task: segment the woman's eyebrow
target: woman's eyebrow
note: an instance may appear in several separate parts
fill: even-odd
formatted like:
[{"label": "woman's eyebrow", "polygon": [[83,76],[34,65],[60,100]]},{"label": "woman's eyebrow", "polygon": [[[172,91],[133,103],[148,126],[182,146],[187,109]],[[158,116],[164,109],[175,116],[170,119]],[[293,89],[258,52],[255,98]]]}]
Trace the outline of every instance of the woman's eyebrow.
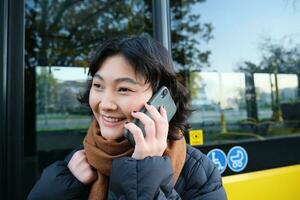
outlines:
[{"label": "woman's eyebrow", "polygon": [[[123,82],[127,82],[133,84],[139,84],[137,81],[131,78],[127,77],[121,77],[116,79],[115,78],[114,82],[119,83]],[[96,78],[101,80],[104,81],[104,78],[99,74],[95,74],[93,78]]]},{"label": "woman's eyebrow", "polygon": [[121,78],[114,79],[116,80],[114,81],[118,83],[123,82],[128,82],[134,84],[138,84],[138,82],[131,78],[127,77],[123,77]]},{"label": "woman's eyebrow", "polygon": [[93,79],[96,78],[100,79],[100,80],[104,81],[104,78],[99,75],[100,74],[95,74],[93,78]]}]

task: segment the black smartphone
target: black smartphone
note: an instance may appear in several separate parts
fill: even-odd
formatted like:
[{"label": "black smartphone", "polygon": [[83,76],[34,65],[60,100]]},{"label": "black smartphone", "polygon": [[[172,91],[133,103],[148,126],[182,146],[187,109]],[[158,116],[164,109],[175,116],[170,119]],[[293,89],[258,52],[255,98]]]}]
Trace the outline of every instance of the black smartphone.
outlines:
[{"label": "black smartphone", "polygon": [[[158,111],[162,105],[163,106],[166,109],[168,121],[170,121],[176,112],[177,109],[173,99],[172,98],[168,89],[166,86],[162,86],[151,98],[149,101],[149,104],[153,105]],[[133,147],[134,145],[135,147],[135,143],[133,135],[131,134],[129,130],[126,129],[124,134],[125,138],[127,138]],[[142,131],[145,138],[145,132],[143,123],[139,120],[138,119],[134,119],[132,122],[136,124]],[[140,111],[151,117],[150,113],[147,111],[145,107],[143,107]]]}]

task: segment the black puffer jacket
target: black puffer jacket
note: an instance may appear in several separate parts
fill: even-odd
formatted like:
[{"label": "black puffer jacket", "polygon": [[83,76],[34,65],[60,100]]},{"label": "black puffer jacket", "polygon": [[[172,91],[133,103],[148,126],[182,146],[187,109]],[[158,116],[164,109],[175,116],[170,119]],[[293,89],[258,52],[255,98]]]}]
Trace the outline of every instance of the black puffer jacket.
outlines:
[{"label": "black puffer jacket", "polygon": [[[133,200],[137,199],[142,200],[160,199],[213,200],[227,200],[226,195],[222,183],[221,177],[217,169],[211,161],[203,154],[198,150],[188,145],[187,148],[187,154],[185,164],[175,186],[173,186],[172,177],[171,160],[167,157],[148,157],[143,160],[136,160],[130,157],[117,158],[113,161],[112,172],[110,179],[108,199],[122,199]],[[76,179],[67,168],[67,164],[74,152],[73,152],[63,161],[58,161],[46,168],[28,196],[27,200],[50,200],[87,199],[89,191],[89,186],[85,186]]]}]

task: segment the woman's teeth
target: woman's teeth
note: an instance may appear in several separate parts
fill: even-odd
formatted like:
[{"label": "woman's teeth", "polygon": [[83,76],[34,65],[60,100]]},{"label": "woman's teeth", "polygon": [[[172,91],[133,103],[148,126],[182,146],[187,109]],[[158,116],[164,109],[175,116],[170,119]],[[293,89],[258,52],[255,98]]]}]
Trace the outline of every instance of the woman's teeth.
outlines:
[{"label": "woman's teeth", "polygon": [[123,118],[117,118],[111,117],[103,116],[104,119],[109,122],[118,122],[123,120]]}]

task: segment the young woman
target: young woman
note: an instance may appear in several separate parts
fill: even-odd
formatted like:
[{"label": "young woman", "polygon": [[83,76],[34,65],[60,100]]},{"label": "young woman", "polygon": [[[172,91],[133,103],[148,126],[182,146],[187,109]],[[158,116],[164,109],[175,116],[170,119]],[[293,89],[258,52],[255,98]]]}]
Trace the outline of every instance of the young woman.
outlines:
[{"label": "young woman", "polygon": [[[187,126],[187,118],[189,113],[188,102],[188,95],[185,89],[176,79],[170,54],[161,44],[148,37],[140,36],[120,39],[113,39],[105,42],[93,55],[90,63],[89,72],[91,78],[88,82],[86,91],[79,100],[90,107],[93,114],[93,119],[83,143],[85,148],[73,151],[64,161],[58,161],[46,168],[30,193],[27,199],[51,199],[55,200],[64,199],[90,199],[94,200],[111,199],[178,199],[225,200],[226,196],[218,170],[210,160],[199,151],[186,144],[183,135],[183,131]],[[175,102],[177,110],[172,120],[168,122],[166,110],[162,106],[158,110],[147,103],[152,96],[162,86],[166,86]],[[136,145],[132,147],[124,135],[125,129],[130,131],[134,138]],[[144,124],[145,138],[141,129],[131,121],[137,118]],[[150,116],[138,111],[145,106]]]}]

